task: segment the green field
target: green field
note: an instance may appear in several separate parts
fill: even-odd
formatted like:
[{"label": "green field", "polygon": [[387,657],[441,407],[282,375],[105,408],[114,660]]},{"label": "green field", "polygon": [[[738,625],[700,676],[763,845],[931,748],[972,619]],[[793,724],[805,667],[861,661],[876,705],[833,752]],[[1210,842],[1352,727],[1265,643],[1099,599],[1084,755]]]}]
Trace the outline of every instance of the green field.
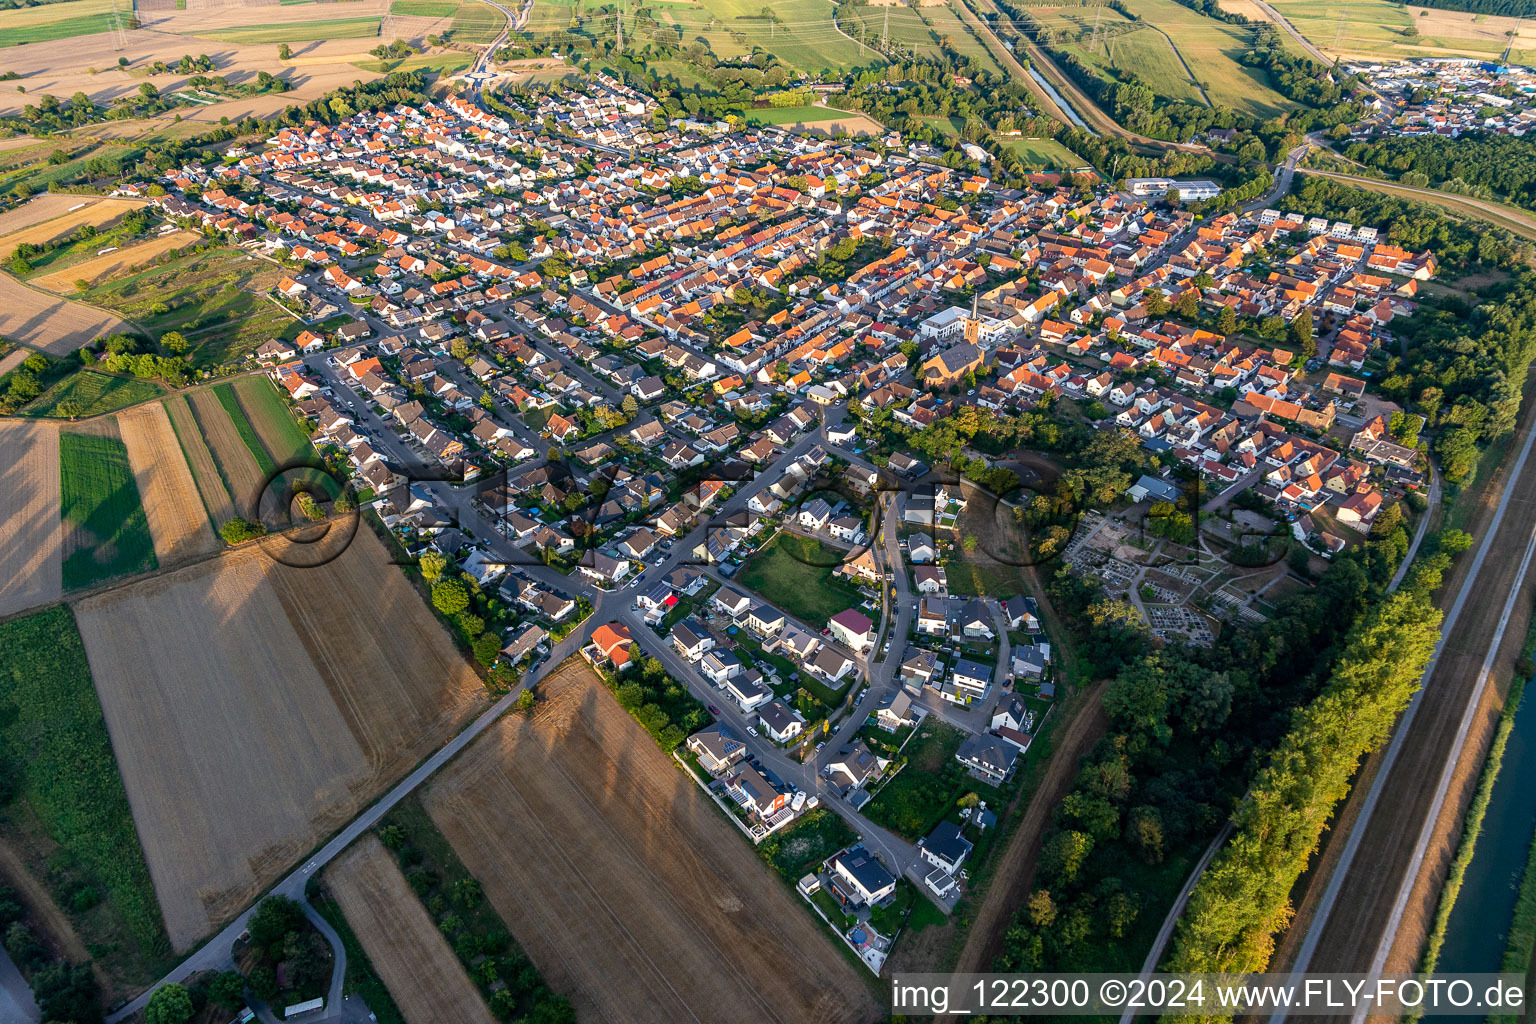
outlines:
[{"label": "green field", "polygon": [[449,34],[453,42],[475,44],[489,44],[498,36],[506,24],[506,18],[499,10],[488,5],[472,0],[461,5],[453,16]]},{"label": "green field", "polygon": [[197,37],[238,44],[289,43],[378,37],[382,20],[378,18],[352,18],[243,27],[198,33]]},{"label": "green field", "polygon": [[236,363],[265,340],[276,337],[293,340],[304,327],[263,296],[283,275],[282,269],[268,262],[255,260],[240,250],[221,246],[170,258],[143,269],[102,281],[86,293],[85,300],[116,311],[158,337],[171,330],[183,333],[192,345],[192,366],[201,369]]},{"label": "green field", "polygon": [[117,576],[153,570],[157,565],[151,536],[123,442],[114,437],[80,434],[65,430],[60,433],[61,520],[95,540],[93,544],[79,547],[66,557],[63,564],[63,584],[67,591]]},{"label": "green field", "polygon": [[[649,10],[658,23],[675,31],[683,47],[702,41],[719,60],[748,56],[756,46],[776,55],[788,65],[810,73],[840,71],[855,67],[883,65],[885,61],[872,48],[861,51],[858,42],[839,33],[833,20],[834,6],[824,0],[785,0],[770,6],[777,20],[772,23],[763,16],[764,5],[746,0],[692,0],[654,4]],[[569,30],[574,13],[585,20],[584,31],[596,38],[614,37],[613,14],[598,11],[606,5],[593,0],[536,0],[526,33],[533,36]],[[644,46],[643,32],[635,31],[626,8],[625,41],[637,46]]]},{"label": "green field", "polygon": [[108,976],[137,987],[147,983],[167,968],[170,947],[74,618],[68,606],[59,606],[0,625],[0,772],[8,784],[0,788],[7,824],[22,836],[22,844],[7,840],[51,891]]},{"label": "green field", "polygon": [[[111,375],[94,370],[82,369],[61,379],[35,400],[21,410],[23,414],[48,418],[88,417],[110,412],[156,398],[163,393],[163,388],[155,382]],[[67,402],[73,402],[75,406],[64,411],[59,408]]]},{"label": "green field", "polygon": [[1211,102],[1262,117],[1272,116],[1296,106],[1270,87],[1265,72],[1243,66],[1239,60],[1251,47],[1251,30],[1218,21],[1171,0],[1126,0],[1126,8],[1143,20],[1138,24],[1109,8],[1050,8],[1031,11],[1037,21],[1059,33],[1057,47],[1100,69],[1109,77],[1138,78],[1160,95],[1172,100],[1198,103]]},{"label": "green field", "polygon": [[42,24],[17,28],[0,28],[0,47],[6,47],[52,41],[112,31],[113,19],[107,14],[95,14],[59,20]]},{"label": "green field", "polygon": [[223,383],[215,386],[214,391],[244,443],[249,450],[263,474],[272,474],[277,467],[277,463],[262,442],[244,411],[231,384]]},{"label": "green field", "polygon": [[904,6],[882,7],[844,5],[839,11],[839,24],[850,36],[876,47],[885,38],[893,52],[909,51],[918,56],[937,58],[942,56],[947,41],[948,48],[979,63],[984,68],[1000,75],[1002,71],[984,44],[949,6],[916,8]]},{"label": "green field", "polygon": [[1053,139],[1028,138],[1003,139],[1004,146],[1014,152],[1029,169],[1066,170],[1086,166],[1087,162]]},{"label": "green field", "polygon": [[[75,36],[110,31],[113,26],[112,12],[116,9],[113,0],[67,0],[0,12],[0,47],[51,41]],[[122,8],[125,21],[131,12],[131,6],[125,3]]]},{"label": "green field", "polygon": [[[245,377],[233,384],[234,395],[238,398],[238,411],[231,409],[231,416],[245,438],[244,426],[252,427],[277,466],[319,462],[307,431],[301,426],[274,385],[265,377]],[[333,478],[324,473],[295,471],[293,479],[308,481],[335,498],[339,493]],[[223,402],[227,385],[220,385],[216,390]]]},{"label": "green field", "polygon": [[455,0],[393,0],[390,6],[390,15],[401,16],[439,18],[454,17],[461,5]]},{"label": "green field", "polygon": [[832,616],[861,603],[856,587],[832,575],[846,553],[815,540],[783,532],[743,565],[735,581],[754,591],[783,611],[820,630]]},{"label": "green field", "polygon": [[381,73],[422,70],[438,73],[451,74],[468,69],[474,61],[469,53],[451,51],[438,54],[427,54],[411,56],[397,61],[385,61],[379,60],[354,62],[356,66],[362,69]]}]

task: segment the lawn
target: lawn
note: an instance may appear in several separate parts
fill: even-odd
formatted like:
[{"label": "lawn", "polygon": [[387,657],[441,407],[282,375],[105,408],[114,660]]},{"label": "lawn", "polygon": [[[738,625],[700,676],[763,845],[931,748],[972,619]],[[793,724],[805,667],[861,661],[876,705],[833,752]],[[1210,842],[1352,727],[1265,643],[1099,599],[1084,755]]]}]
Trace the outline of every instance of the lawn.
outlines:
[{"label": "lawn", "polygon": [[198,37],[232,43],[251,45],[269,43],[325,41],[335,39],[350,39],[371,38],[379,36],[381,20],[377,18],[351,18],[250,26],[197,33]]},{"label": "lawn", "polygon": [[217,246],[203,251],[164,255],[149,267],[103,281],[84,295],[85,300],[112,310],[143,326],[154,337],[173,330],[181,333],[192,343],[192,364],[198,370],[236,363],[261,343],[274,337],[292,341],[304,328],[264,296],[283,275],[282,269],[234,248]]},{"label": "lawn", "polygon": [[827,107],[815,107],[802,106],[796,107],[761,108],[748,110],[744,115],[748,121],[769,125],[779,125],[828,121],[860,116],[856,113]]},{"label": "lawn", "polygon": [[61,431],[59,441],[61,485],[61,517],[64,522],[86,532],[95,542],[75,549],[63,562],[63,584],[66,591],[125,574],[148,571],[157,567],[152,540],[124,444],[116,438]]},{"label": "lawn", "polygon": [[820,630],[832,616],[860,604],[861,596],[855,587],[832,574],[845,557],[845,553],[816,540],[782,532],[743,565],[736,578],[738,583],[754,591],[783,611]]},{"label": "lawn", "polygon": [[926,837],[949,812],[965,791],[977,792],[990,800],[995,791],[971,778],[953,756],[965,739],[964,732],[931,716],[921,726],[916,737],[909,742],[904,753],[907,763],[893,779],[883,785],[864,810],[869,819],[912,841]]},{"label": "lawn", "polygon": [[1031,169],[1066,170],[1084,166],[1088,163],[1056,140],[1039,138],[1017,138],[1006,140],[1004,145],[1018,156],[1025,166]]},{"label": "lawn", "polygon": [[0,625],[0,775],[8,783],[0,789],[8,822],[22,833],[26,846],[46,855],[46,860],[32,865],[107,973],[129,985],[143,986],[169,967],[170,946],[73,615],[68,606],[62,605]]},{"label": "lawn", "polygon": [[[94,370],[82,369],[61,379],[21,411],[27,415],[48,418],[88,417],[111,412],[159,397],[164,389],[154,382],[111,375]],[[73,408],[64,405],[67,401],[75,404]]]}]

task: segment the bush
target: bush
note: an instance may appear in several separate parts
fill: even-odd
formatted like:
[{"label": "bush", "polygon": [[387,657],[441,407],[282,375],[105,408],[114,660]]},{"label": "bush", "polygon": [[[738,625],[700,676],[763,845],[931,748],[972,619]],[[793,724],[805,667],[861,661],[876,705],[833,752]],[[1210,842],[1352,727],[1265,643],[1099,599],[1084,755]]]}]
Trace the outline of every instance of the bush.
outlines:
[{"label": "bush", "polygon": [[482,666],[489,667],[494,664],[500,653],[501,648],[500,637],[494,632],[485,632],[475,639],[473,646],[473,652],[476,659]]},{"label": "bush", "polygon": [[232,546],[264,536],[267,532],[266,526],[258,522],[253,522],[236,516],[222,524],[219,530],[221,536],[224,541]]}]

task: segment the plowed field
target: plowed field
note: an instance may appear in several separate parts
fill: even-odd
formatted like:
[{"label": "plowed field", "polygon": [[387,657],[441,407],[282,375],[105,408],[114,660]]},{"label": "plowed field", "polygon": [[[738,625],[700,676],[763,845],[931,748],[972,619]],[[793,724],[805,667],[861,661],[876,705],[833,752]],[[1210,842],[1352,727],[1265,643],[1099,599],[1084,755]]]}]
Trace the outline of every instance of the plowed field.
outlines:
[{"label": "plowed field", "polygon": [[0,615],[7,615],[26,608],[58,600],[62,592],[62,550],[65,535],[60,514],[60,478],[57,427],[52,424],[4,419],[0,424]]},{"label": "plowed field", "polygon": [[377,972],[409,1024],[435,1024],[444,1020],[465,1024],[493,1024],[494,1020],[473,982],[398,867],[393,856],[371,835],[340,856],[326,871],[325,880]]},{"label": "plowed field", "polygon": [[219,545],[210,528],[208,517],[164,407],[157,401],[124,412],[118,416],[118,424],[146,515],[157,558],[162,566],[215,550]]},{"label": "plowed field", "polygon": [[581,1020],[672,1023],[679,1021],[829,1022],[874,1020],[879,1014],[865,984],[806,910],[701,793],[606,692],[586,665],[573,660],[542,683],[548,699],[530,720],[506,717],[472,745],[427,793],[424,805],[552,988],[571,999]]}]

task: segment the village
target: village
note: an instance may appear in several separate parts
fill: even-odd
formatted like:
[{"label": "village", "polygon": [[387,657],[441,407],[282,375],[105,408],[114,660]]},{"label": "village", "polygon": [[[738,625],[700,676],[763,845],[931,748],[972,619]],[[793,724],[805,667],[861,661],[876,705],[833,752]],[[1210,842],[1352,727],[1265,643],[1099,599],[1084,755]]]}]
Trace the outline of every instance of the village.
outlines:
[{"label": "village", "polygon": [[[1265,618],[1264,590],[1304,586],[1275,558],[1248,588],[1229,564],[1247,536],[1291,541],[1305,558],[1326,559],[1362,539],[1383,509],[1429,485],[1414,418],[1370,390],[1437,259],[1379,240],[1376,229],[1258,205],[1202,219],[1166,202],[1043,174],[1024,192],[864,143],[658,118],[651,99],[601,74],[510,119],[456,98],[277,132],[265,147],[126,187],[174,220],[224,234],[289,270],[270,298],[307,324],[295,340],[272,339],[254,354],[313,427],[316,448],[413,554],[438,553],[497,603],[498,665],[521,672],[575,648],[617,678],[652,658],[709,712],[710,724],[677,733],[674,756],[756,845],[815,809],[829,808],[860,837],[796,884],[808,904],[878,974],[901,925],[885,908],[919,890],[948,914],[965,885],[967,856],[995,825],[1055,698],[1058,669],[1036,594],[960,584],[979,510],[1017,505],[924,456],[913,437],[961,415],[1046,413],[1134,439],[1144,471],[1109,504],[1080,511],[1059,554],[1074,573],[1097,576],[1164,641],[1207,645],[1216,631]],[[921,833],[879,822],[915,746],[940,739],[966,799]],[[1147,528],[1180,513],[1199,513],[1190,531]]]},{"label": "village", "polygon": [[1345,65],[1346,72],[1360,75],[1388,103],[1376,98],[1370,102],[1377,117],[1351,128],[1351,138],[1365,138],[1380,135],[1437,135],[1451,139],[1471,130],[1522,136],[1536,124],[1536,73],[1522,66],[1469,58],[1444,57],[1390,62],[1352,62]]}]

